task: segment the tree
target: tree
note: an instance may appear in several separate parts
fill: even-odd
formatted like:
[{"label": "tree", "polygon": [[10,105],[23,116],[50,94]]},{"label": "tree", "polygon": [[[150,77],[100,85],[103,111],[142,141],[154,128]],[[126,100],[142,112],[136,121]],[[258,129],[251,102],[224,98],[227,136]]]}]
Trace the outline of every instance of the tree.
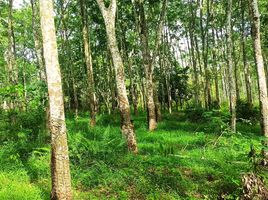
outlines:
[{"label": "tree", "polygon": [[228,0],[227,13],[226,29],[227,53],[227,58],[228,76],[229,96],[229,101],[231,116],[231,128],[235,133],[236,131],[236,94],[234,70],[232,58],[232,25],[231,21],[232,15],[232,0]]},{"label": "tree", "polygon": [[96,100],[95,87],[93,71],[92,60],[91,53],[91,49],[89,40],[88,21],[86,13],[86,7],[85,0],[80,0],[81,15],[82,21],[82,32],[83,36],[84,52],[85,60],[87,68],[88,89],[88,94],[90,106],[90,124],[91,126],[95,126],[96,124]]},{"label": "tree", "polygon": [[260,109],[261,111],[261,122],[262,132],[264,136],[268,137],[268,104],[267,87],[265,71],[264,67],[264,63],[262,53],[261,41],[260,28],[260,16],[258,6],[258,1],[256,0],[249,0],[251,13],[252,15],[252,32],[253,44],[255,60],[257,68],[258,79],[259,91]]},{"label": "tree", "polygon": [[47,76],[48,91],[49,97],[49,107],[50,111],[49,118],[50,122],[51,140],[51,166],[52,186],[51,199],[56,200],[60,199],[63,200],[72,200],[71,185],[71,178],[70,174],[69,161],[67,139],[65,119],[63,95],[62,88],[60,68],[58,60],[58,53],[56,40],[55,27],[53,15],[53,0],[40,0],[40,7],[41,27],[43,39],[43,43],[45,64]]},{"label": "tree", "polygon": [[148,23],[146,18],[144,4],[144,0],[135,0],[134,2],[139,14],[140,32],[140,39],[142,52],[143,62],[146,80],[146,95],[147,111],[149,130],[152,131],[156,129],[157,125],[157,117],[159,110],[157,111],[158,106],[157,105],[158,100],[156,99],[155,95],[158,91],[155,91],[154,74],[154,63],[157,55],[161,40],[164,23],[165,18],[166,14],[167,0],[163,0],[162,7],[159,20],[154,43],[154,49],[150,52],[149,42]]},{"label": "tree", "polygon": [[247,101],[249,104],[251,108],[253,103],[252,100],[252,93],[250,71],[248,62],[247,58],[246,47],[246,39],[245,22],[245,15],[246,1],[242,0],[241,1],[241,41],[242,49],[243,61],[243,65],[245,77],[246,93],[247,97]]},{"label": "tree", "polygon": [[[8,22],[8,43],[7,56],[8,72],[9,84],[14,84],[14,85],[18,84],[18,69],[16,63],[16,49],[14,32],[13,27],[13,0],[9,0]],[[14,99],[11,99],[10,106],[9,106],[11,109],[14,108],[14,102],[15,96]]]},{"label": "tree", "polygon": [[116,16],[117,4],[116,0],[111,0],[109,7],[107,8],[103,0],[96,0],[102,13],[104,19],[106,30],[108,40],[108,44],[113,61],[113,65],[115,69],[116,84],[117,88],[118,96],[119,107],[121,115],[121,130],[123,135],[127,138],[128,149],[133,152],[137,154],[138,150],[134,130],[134,126],[131,120],[130,109],[125,83],[124,67],[122,58],[119,51],[116,38],[115,27],[115,20]]},{"label": "tree", "polygon": [[36,56],[38,64],[39,70],[39,76],[40,80],[44,81],[46,80],[46,76],[44,68],[44,60],[43,53],[42,42],[40,37],[41,33],[39,24],[37,23],[39,18],[38,11],[38,4],[37,6],[38,1],[32,0],[31,0],[32,18],[32,25],[33,35],[35,47]]}]

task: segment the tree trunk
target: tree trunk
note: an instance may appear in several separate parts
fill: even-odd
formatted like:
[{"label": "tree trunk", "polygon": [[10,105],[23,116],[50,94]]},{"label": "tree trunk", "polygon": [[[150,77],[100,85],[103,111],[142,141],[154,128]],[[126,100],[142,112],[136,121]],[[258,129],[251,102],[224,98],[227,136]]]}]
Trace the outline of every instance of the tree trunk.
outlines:
[{"label": "tree trunk", "polygon": [[83,31],[82,30],[83,35],[84,49],[84,54],[87,68],[88,86],[88,93],[90,105],[90,124],[93,128],[96,124],[96,102],[95,85],[94,80],[92,63],[91,50],[90,46],[89,39],[88,22],[86,12],[86,7],[85,0],[80,0],[80,4],[82,21]]},{"label": "tree trunk", "polygon": [[194,9],[192,5],[192,3],[190,3],[190,9],[191,15],[190,28],[189,32],[190,40],[190,44],[192,60],[193,69],[194,77],[194,94],[195,106],[199,107],[200,106],[199,93],[199,82],[197,66],[197,61],[195,53],[195,42],[194,37],[195,31],[196,13],[196,9],[194,12]]},{"label": "tree trunk", "polygon": [[[64,64],[68,65],[67,70],[67,75],[66,82],[68,86],[68,92],[70,100],[69,101],[69,108],[74,108],[75,112],[75,119],[79,118],[78,117],[78,110],[79,106],[78,99],[77,88],[75,79],[74,75],[74,62],[71,47],[70,40],[69,42],[68,28],[66,23],[66,19],[65,14],[66,16],[64,5],[66,3],[64,0],[62,1],[61,2],[61,10],[62,24],[63,30],[61,35],[62,37],[62,50],[65,54],[63,55],[69,55],[69,57],[64,56],[63,60],[65,61]],[[71,80],[71,85],[73,93],[73,103],[71,100],[72,98],[70,84],[69,80]]]},{"label": "tree trunk", "polygon": [[232,0],[228,0],[227,17],[226,35],[227,43],[227,59],[228,73],[229,93],[229,100],[231,116],[231,128],[235,133],[236,131],[236,98],[235,77],[233,64],[232,55],[232,26],[231,22],[232,12]]},{"label": "tree trunk", "polygon": [[208,66],[208,30],[210,14],[210,4],[208,0],[207,3],[207,22],[204,30],[203,19],[203,0],[200,0],[200,6],[199,4],[200,10],[200,27],[201,31],[202,47],[202,55],[204,68],[205,78],[205,89],[204,93],[205,97],[205,106],[208,110],[211,106],[211,91],[210,78]]},{"label": "tree trunk", "polygon": [[251,12],[252,14],[252,32],[253,44],[255,60],[256,61],[258,78],[259,92],[260,107],[261,113],[261,122],[262,132],[264,136],[268,137],[268,107],[267,86],[266,80],[262,51],[261,45],[260,26],[260,16],[258,8],[258,4],[257,0],[249,0]]},{"label": "tree trunk", "polygon": [[153,84],[153,66],[151,61],[148,43],[148,33],[146,21],[144,8],[143,1],[139,1],[138,4],[139,13],[140,17],[140,25],[141,29],[140,34],[142,50],[143,61],[145,72],[146,80],[145,85],[146,89],[146,93],[147,113],[147,117],[148,121],[149,131],[152,131],[156,129],[157,125],[154,97]]},{"label": "tree trunk", "polygon": [[[8,22],[8,45],[7,56],[8,74],[8,80],[9,84],[14,85],[14,86],[18,84],[18,71],[16,63],[16,55],[15,40],[13,28],[13,0],[9,0]],[[15,100],[11,100],[8,107],[11,109],[13,109],[15,105]],[[13,98],[14,99],[15,99],[14,95]]]},{"label": "tree trunk", "polygon": [[50,115],[49,120],[50,118],[51,143],[52,147],[51,154],[51,166],[52,186],[51,199],[56,200],[72,200],[71,181],[68,151],[66,128],[65,119],[64,106],[61,77],[60,69],[58,59],[58,53],[56,39],[54,19],[53,2],[52,0],[40,0],[40,6],[41,26],[43,38],[43,43],[45,63],[47,75],[48,91],[49,95]]},{"label": "tree trunk", "polygon": [[134,126],[131,120],[129,102],[127,97],[127,93],[125,83],[125,78],[123,61],[119,51],[116,39],[115,26],[115,21],[117,5],[116,0],[111,0],[110,7],[106,8],[103,0],[96,0],[102,13],[104,19],[106,30],[108,41],[109,48],[112,56],[113,63],[115,70],[117,89],[118,95],[119,107],[121,115],[121,129],[122,133],[127,139],[128,145],[128,149],[133,152],[137,154],[138,150],[134,130]]},{"label": "tree trunk", "polygon": [[241,0],[241,22],[241,38],[242,50],[243,62],[243,66],[245,78],[246,93],[247,97],[247,101],[251,108],[253,106],[252,97],[251,79],[250,73],[250,69],[248,64],[246,48],[246,40],[245,23],[245,5],[245,1],[243,0]]},{"label": "tree trunk", "polygon": [[[149,38],[147,22],[144,7],[144,0],[135,0],[135,5],[139,11],[140,29],[140,37],[142,49],[143,62],[145,71],[146,81],[146,89],[147,111],[147,115],[148,119],[149,131],[154,131],[157,127],[157,117],[155,101],[154,94],[155,94],[154,87],[153,75],[154,71],[154,63],[156,55],[158,51],[162,35],[163,26],[166,13],[167,1],[168,0],[163,0],[163,1],[158,28],[156,31],[156,35],[154,48],[152,52],[150,54],[149,43]],[[160,111],[157,106],[158,112],[160,112]]]},{"label": "tree trunk", "polygon": [[41,32],[40,27],[37,22],[38,22],[39,18],[38,5],[37,6],[38,1],[32,0],[31,0],[32,18],[32,24],[33,36],[35,48],[36,56],[39,69],[39,76],[40,80],[45,82],[46,80],[45,68],[44,63],[43,50],[41,38]]}]

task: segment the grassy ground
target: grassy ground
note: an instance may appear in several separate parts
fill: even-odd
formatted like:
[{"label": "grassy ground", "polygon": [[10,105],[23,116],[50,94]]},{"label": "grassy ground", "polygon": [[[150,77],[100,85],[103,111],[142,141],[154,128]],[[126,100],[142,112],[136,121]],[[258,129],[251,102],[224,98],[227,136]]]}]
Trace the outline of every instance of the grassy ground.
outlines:
[{"label": "grassy ground", "polygon": [[[75,121],[71,115],[67,117],[68,136],[70,152],[72,178],[75,200],[98,199],[220,199],[233,199],[238,196],[241,190],[240,179],[242,174],[251,171],[251,165],[247,156],[252,143],[259,150],[262,137],[258,135],[259,127],[255,125],[238,124],[238,133],[233,134],[216,122],[212,123],[195,123],[185,120],[182,114],[167,115],[159,125],[157,131],[150,133],[146,131],[146,118],[144,114],[134,118],[139,150],[139,155],[133,155],[128,153],[119,129],[120,122],[118,117],[103,115],[98,117],[98,126],[93,129],[88,128],[88,120],[85,114]],[[23,125],[14,130],[9,130],[2,118],[0,130],[1,135],[0,152],[0,199],[21,200],[49,199],[50,185],[49,152],[49,136],[38,123],[34,117],[27,126]]]}]

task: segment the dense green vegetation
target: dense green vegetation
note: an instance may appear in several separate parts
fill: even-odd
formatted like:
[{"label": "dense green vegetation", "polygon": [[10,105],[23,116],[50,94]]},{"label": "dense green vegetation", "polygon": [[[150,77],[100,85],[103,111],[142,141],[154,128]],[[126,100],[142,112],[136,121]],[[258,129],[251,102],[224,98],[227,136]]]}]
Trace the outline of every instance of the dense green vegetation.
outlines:
[{"label": "dense green vegetation", "polygon": [[268,47],[268,0],[0,0],[0,200],[44,200],[131,199],[135,200],[152,199],[212,199],[268,200],[268,194]]},{"label": "dense green vegetation", "polygon": [[[68,136],[74,199],[215,199],[219,198],[226,199],[234,199],[241,194],[241,175],[253,170],[248,154],[253,144],[258,152],[261,148],[260,128],[257,124],[243,123],[238,123],[238,132],[234,134],[230,132],[225,120],[228,115],[224,110],[219,111],[203,112],[198,119],[192,117],[198,115],[197,111],[188,110],[164,116],[155,133],[147,133],[146,115],[142,114],[134,119],[139,150],[139,155],[134,155],[127,152],[125,141],[120,134],[119,126],[120,122],[118,115],[111,115],[103,114],[97,117],[97,126],[89,129],[87,113],[80,114],[79,118],[75,120],[73,114],[69,113],[67,119]],[[25,199],[49,199],[50,195],[50,137],[45,128],[42,111],[33,111],[26,113],[1,113],[0,150],[0,199],[20,200]],[[16,122],[11,121],[16,114]]]}]

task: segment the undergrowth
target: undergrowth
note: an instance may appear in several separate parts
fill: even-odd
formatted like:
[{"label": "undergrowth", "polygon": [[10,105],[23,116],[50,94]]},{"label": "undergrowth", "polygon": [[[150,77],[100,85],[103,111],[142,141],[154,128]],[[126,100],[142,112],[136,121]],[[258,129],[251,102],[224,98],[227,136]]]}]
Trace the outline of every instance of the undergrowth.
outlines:
[{"label": "undergrowth", "polygon": [[[93,199],[235,199],[240,195],[241,189],[240,181],[242,174],[250,171],[252,167],[249,160],[248,155],[251,145],[260,150],[260,142],[263,138],[259,134],[259,127],[255,124],[238,123],[238,134],[231,133],[228,128],[228,116],[220,111],[201,112],[200,120],[192,113],[179,113],[164,116],[156,131],[152,133],[147,132],[146,121],[146,114],[141,114],[134,119],[139,150],[139,155],[133,155],[128,153],[124,139],[121,135],[119,127],[120,125],[119,116],[99,115],[96,128],[89,128],[87,114],[82,113],[76,121],[72,115],[67,115],[68,140],[70,153],[72,180],[74,199],[80,200]],[[20,200],[25,199],[49,199],[51,186],[49,162],[50,158],[49,134],[44,130],[45,126],[42,116],[34,117],[29,113],[14,113],[16,120],[15,125],[9,129],[12,117],[6,114],[0,118],[0,199]]]}]

